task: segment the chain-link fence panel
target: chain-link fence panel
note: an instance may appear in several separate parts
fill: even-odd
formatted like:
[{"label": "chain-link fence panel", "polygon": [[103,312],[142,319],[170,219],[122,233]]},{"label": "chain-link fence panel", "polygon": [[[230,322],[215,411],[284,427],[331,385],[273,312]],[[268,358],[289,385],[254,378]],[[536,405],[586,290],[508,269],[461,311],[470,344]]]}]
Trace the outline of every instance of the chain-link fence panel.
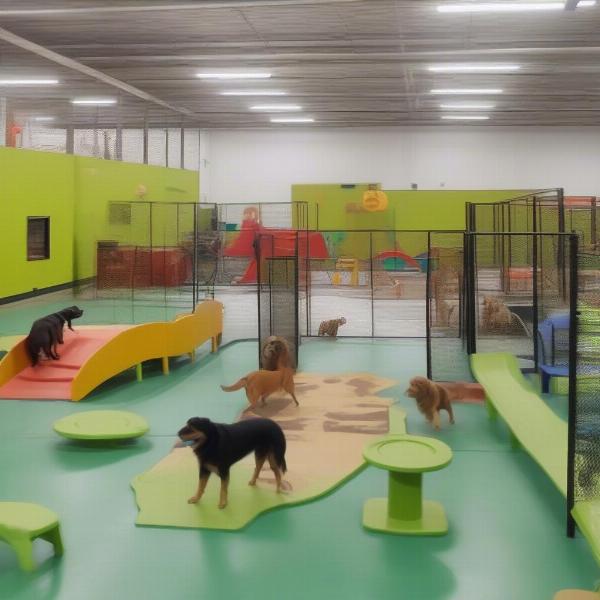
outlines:
[{"label": "chain-link fence panel", "polygon": [[298,255],[282,257],[276,256],[276,239],[272,235],[262,234],[257,237],[258,286],[259,330],[259,349],[261,349],[268,337],[273,336],[283,337],[287,342],[296,365],[298,364],[299,327],[298,318]]},{"label": "chain-link fence panel", "polygon": [[430,232],[428,236],[427,288],[427,344],[428,376],[437,381],[471,381],[466,342],[466,312],[465,234],[461,232],[452,233]]},{"label": "chain-link fence panel", "polygon": [[574,453],[572,457],[572,498],[573,502],[596,500],[600,499],[600,254],[584,252],[578,255],[578,262],[577,342],[576,393],[573,415],[575,423],[574,438]]}]

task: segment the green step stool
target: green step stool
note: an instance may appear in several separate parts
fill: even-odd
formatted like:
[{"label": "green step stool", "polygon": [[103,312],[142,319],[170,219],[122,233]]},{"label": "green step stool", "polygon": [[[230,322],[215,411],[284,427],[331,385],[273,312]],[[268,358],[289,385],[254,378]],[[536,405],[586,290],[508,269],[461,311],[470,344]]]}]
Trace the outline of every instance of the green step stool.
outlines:
[{"label": "green step stool", "polygon": [[58,517],[54,512],[38,504],[18,502],[0,502],[0,539],[12,546],[17,556],[21,568],[26,571],[33,571],[35,567],[33,556],[33,540],[41,538],[53,544],[56,556],[63,555],[63,547],[60,533]]}]

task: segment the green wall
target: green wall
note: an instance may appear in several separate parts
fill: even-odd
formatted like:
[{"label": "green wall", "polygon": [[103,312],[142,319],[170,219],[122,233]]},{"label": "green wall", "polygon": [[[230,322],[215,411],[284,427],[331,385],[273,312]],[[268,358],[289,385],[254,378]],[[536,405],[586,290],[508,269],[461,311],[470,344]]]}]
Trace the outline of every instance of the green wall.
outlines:
[{"label": "green wall", "polygon": [[361,205],[363,192],[367,189],[367,184],[361,183],[352,188],[342,188],[340,184],[302,184],[292,185],[292,201],[303,201],[308,203],[309,228],[316,228],[318,203],[318,226],[320,230],[387,229],[433,230],[456,229],[465,229],[465,203],[470,202],[495,202],[524,194],[523,190],[385,190],[388,196],[389,204],[388,209],[379,213],[363,213],[348,212],[347,205]]},{"label": "green wall", "polygon": [[393,208],[383,212],[354,212],[348,210],[348,205],[361,207],[363,194],[368,188],[368,183],[361,183],[352,188],[342,188],[340,184],[304,184],[292,185],[292,201],[302,201],[308,203],[308,229],[351,230],[360,229],[364,230],[385,229],[394,229],[395,220]]},{"label": "green wall", "polygon": [[[74,157],[64,155],[0,147],[0,298],[66,283],[73,280],[73,240],[74,218]],[[26,248],[27,220],[29,216],[50,217],[50,258],[46,260],[28,261]]]},{"label": "green wall", "polygon": [[[147,191],[143,202],[196,202],[199,197],[198,172],[59,154],[0,147],[0,236],[2,252],[0,252],[0,298],[67,283],[95,275],[95,261],[96,243],[98,239],[115,239],[115,228],[108,225],[108,206],[110,201],[137,201],[136,191],[142,184]],[[50,216],[50,256],[48,260],[26,261],[26,232],[28,216]],[[137,216],[127,230],[116,233],[128,238],[148,236],[143,229],[147,221],[140,218],[145,209],[140,201],[140,208],[133,211]],[[167,244],[174,242],[175,229],[168,231],[158,209],[153,229],[154,239]]]},{"label": "green wall", "polygon": [[[197,202],[199,197],[198,172],[184,170],[81,157],[75,157],[76,167],[75,192],[77,200],[77,207],[75,219],[75,279],[83,279],[95,275],[95,263],[96,241],[104,239],[122,241],[144,245],[149,243],[149,211],[148,202]],[[176,227],[166,227],[167,216],[175,214],[168,207],[160,206],[153,211],[152,238],[154,245],[173,245],[177,242]],[[115,227],[109,224],[108,213],[109,202],[139,202],[132,212],[132,226]],[[136,195],[139,186],[144,186],[147,192],[141,201]]]},{"label": "green wall", "polygon": [[[522,195],[523,190],[386,190],[389,203],[387,210],[375,213],[363,212],[347,212],[348,205],[361,205],[363,192],[367,189],[367,184],[358,184],[353,188],[342,188],[340,184],[292,184],[292,201],[308,202],[308,214],[309,228],[317,228],[321,230],[371,230],[375,229],[400,230],[465,230],[466,202],[494,202]],[[426,235],[411,233],[400,234],[380,233],[371,242],[368,236],[359,232],[346,234],[344,240],[338,243],[337,253],[365,258],[369,256],[369,247],[372,242],[374,252],[385,249],[400,249],[413,256],[426,251],[427,247]]]}]

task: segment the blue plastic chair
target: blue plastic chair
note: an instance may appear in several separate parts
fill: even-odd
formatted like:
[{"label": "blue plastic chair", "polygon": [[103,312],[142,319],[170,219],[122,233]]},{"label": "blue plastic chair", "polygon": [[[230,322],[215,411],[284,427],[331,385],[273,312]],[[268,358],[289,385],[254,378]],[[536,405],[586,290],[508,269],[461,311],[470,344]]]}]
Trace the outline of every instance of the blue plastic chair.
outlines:
[{"label": "blue plastic chair", "polygon": [[543,321],[538,326],[538,367],[541,373],[542,393],[549,393],[550,377],[568,377],[569,373],[569,366],[567,361],[566,363],[560,361],[560,357],[568,356],[568,336],[570,320],[568,314],[557,314],[549,317]]}]

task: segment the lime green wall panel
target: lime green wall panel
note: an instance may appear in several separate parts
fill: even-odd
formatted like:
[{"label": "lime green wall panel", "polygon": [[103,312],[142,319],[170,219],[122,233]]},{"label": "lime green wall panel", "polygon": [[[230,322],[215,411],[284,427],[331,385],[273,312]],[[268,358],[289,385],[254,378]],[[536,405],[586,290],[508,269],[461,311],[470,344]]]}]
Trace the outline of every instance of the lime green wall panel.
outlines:
[{"label": "lime green wall panel", "polygon": [[[0,147],[0,235],[3,250],[0,254],[0,298],[67,283],[95,275],[96,242],[100,239],[113,239],[121,237],[142,245],[149,243],[147,207],[142,201],[132,213],[132,225],[120,228],[108,224],[108,206],[110,201],[137,201],[137,190],[142,186],[146,187],[145,202],[197,202],[199,197],[199,184],[197,172],[104,160],[61,154]],[[49,260],[27,261],[26,252],[27,216],[50,217],[50,256]],[[177,242],[177,228],[166,224],[165,215],[157,214],[153,222],[154,243],[170,245]],[[185,234],[191,221],[183,208],[180,217],[180,236]],[[170,218],[175,209],[170,209]]]},{"label": "lime green wall panel", "polygon": [[[74,164],[73,156],[0,147],[0,238],[2,245],[0,256],[0,297],[10,296],[70,282],[73,278]],[[50,217],[50,258],[46,260],[28,261],[26,248],[27,220],[29,216]]]},{"label": "lime green wall panel", "polygon": [[[199,181],[197,171],[192,171],[81,157],[75,157],[75,191],[77,199],[77,208],[75,222],[75,279],[83,279],[95,275],[96,240],[123,238],[141,245],[148,245],[150,236],[148,229],[149,225],[147,202],[197,202],[199,198]],[[153,213],[152,232],[153,245],[175,245],[177,240],[176,227],[167,224],[166,216],[174,215],[174,209],[157,207]],[[109,225],[108,216],[108,204],[116,201],[139,202],[139,206],[133,209],[131,226],[124,226],[120,231]],[[142,185],[147,191],[142,200],[138,199],[137,192]]]},{"label": "lime green wall panel", "polygon": [[[366,230],[394,228],[394,209],[382,212],[352,212],[352,205],[357,207],[361,206],[363,193],[368,189],[368,183],[361,183],[352,188],[342,188],[340,184],[304,184],[292,185],[292,201],[302,201],[308,203],[308,225],[310,229],[316,229],[318,220],[318,229],[349,230],[361,229]],[[318,218],[316,208],[318,204]]]},{"label": "lime green wall panel", "polygon": [[[292,184],[292,201],[308,202],[309,228],[316,228],[318,207],[318,226],[320,230],[393,229],[402,230],[464,230],[466,202],[494,202],[515,197],[525,193],[521,190],[385,190],[388,196],[389,205],[386,211],[370,213],[366,212],[347,212],[348,204],[361,205],[363,192],[367,189],[367,184],[356,184],[354,188],[342,188],[340,184]],[[395,238],[389,238],[389,249],[402,250],[413,256],[426,251],[426,237],[421,235],[398,234]],[[363,259],[368,253],[368,237],[349,234],[340,246],[340,251]],[[380,236],[375,245],[382,246],[387,242],[386,236]]]},{"label": "lime green wall panel", "polygon": [[[395,228],[401,230],[414,230],[421,229],[442,231],[447,230],[463,230],[466,226],[466,203],[485,203],[496,202],[522,195],[522,190],[403,190],[401,191],[387,191],[389,203],[395,207]],[[403,248],[408,254],[415,255],[426,251],[428,247],[413,237]]]}]

